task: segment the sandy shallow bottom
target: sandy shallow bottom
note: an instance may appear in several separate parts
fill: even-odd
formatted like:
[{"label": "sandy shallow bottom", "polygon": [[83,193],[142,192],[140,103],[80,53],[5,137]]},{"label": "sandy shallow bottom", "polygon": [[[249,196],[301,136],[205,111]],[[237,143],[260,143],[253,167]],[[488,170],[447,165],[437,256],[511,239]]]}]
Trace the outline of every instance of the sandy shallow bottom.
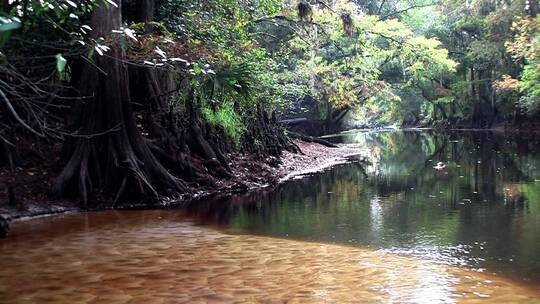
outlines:
[{"label": "sandy shallow bottom", "polygon": [[0,241],[0,303],[260,303],[509,303],[540,303],[540,295],[536,289],[500,277],[422,260],[351,247],[304,242],[256,236],[226,234],[212,228],[197,226],[175,211],[130,211],[126,212],[107,212],[46,218],[18,223],[13,226],[13,237]]}]

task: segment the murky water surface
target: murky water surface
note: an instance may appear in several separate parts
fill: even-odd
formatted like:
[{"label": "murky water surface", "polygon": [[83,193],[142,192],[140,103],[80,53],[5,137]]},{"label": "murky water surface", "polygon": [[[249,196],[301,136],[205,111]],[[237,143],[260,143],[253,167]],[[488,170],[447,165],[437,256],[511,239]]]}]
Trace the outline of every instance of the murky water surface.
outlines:
[{"label": "murky water surface", "polygon": [[499,272],[517,279],[540,282],[540,138],[482,132],[459,132],[442,134],[424,131],[390,132],[354,132],[329,138],[334,141],[355,144],[368,148],[372,152],[368,164],[349,164],[337,166],[331,170],[283,185],[273,192],[232,198],[227,201],[219,200],[193,204],[191,213],[205,221],[246,232],[301,240],[320,241],[353,245],[427,259],[440,263],[457,266],[467,266],[491,272]]},{"label": "murky water surface", "polygon": [[195,202],[183,210],[108,212],[46,218],[14,224],[12,237],[0,242],[0,303],[250,303],[254,302],[287,303],[540,303],[540,146],[535,138],[479,133],[432,134],[427,132],[359,132],[331,138],[335,141],[358,144],[371,150],[369,164],[352,163],[282,185],[275,191]]}]

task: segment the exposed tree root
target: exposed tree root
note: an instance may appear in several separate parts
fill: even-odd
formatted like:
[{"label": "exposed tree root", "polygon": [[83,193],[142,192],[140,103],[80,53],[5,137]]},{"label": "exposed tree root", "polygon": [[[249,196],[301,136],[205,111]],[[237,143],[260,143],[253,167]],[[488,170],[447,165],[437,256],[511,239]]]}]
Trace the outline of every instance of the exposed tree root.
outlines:
[{"label": "exposed tree root", "polygon": [[[73,138],[68,146],[69,160],[54,185],[53,192],[60,196],[73,191],[80,196],[84,205],[87,206],[94,184],[111,189],[121,189],[132,185],[141,194],[148,195],[154,199],[158,199],[160,191],[188,192],[188,188],[179,180],[170,174],[157,160],[144,140],[136,124],[130,101],[128,74],[121,61],[104,57],[97,57],[94,65],[86,64],[80,79],[76,85],[84,96],[93,96],[92,100],[79,104],[75,121],[80,123],[77,129],[82,134],[104,134],[99,136],[88,138]],[[121,27],[121,9],[102,6],[94,11],[92,18],[93,35],[109,35],[112,30]],[[108,54],[113,58],[121,58],[123,55],[120,46],[115,46]],[[119,200],[124,191],[117,191],[115,200]],[[112,130],[117,127],[113,132],[103,133],[104,130]],[[111,21],[103,23],[103,19]],[[130,195],[138,195],[132,191]]]},{"label": "exposed tree root", "polygon": [[0,165],[4,165],[12,172],[13,172],[18,161],[18,157],[14,146],[6,140],[1,138],[0,139]]}]

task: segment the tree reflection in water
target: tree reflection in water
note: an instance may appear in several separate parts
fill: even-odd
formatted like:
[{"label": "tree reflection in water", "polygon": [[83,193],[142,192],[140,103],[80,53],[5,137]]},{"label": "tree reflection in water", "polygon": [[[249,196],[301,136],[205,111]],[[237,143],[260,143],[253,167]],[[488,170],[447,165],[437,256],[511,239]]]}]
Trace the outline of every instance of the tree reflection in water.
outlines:
[{"label": "tree reflection in water", "polygon": [[[540,259],[535,256],[540,250],[540,184],[540,161],[538,140],[532,136],[484,132],[456,132],[442,133],[423,131],[394,131],[390,132],[353,132],[331,138],[334,142],[359,144],[371,150],[370,165],[344,164],[327,171],[283,184],[273,191],[195,202],[188,207],[189,213],[204,222],[219,225],[233,231],[298,239],[351,244],[426,258],[453,265],[466,265],[495,272],[501,272],[524,279],[540,280]],[[439,161],[446,166],[439,171],[433,168]]]}]

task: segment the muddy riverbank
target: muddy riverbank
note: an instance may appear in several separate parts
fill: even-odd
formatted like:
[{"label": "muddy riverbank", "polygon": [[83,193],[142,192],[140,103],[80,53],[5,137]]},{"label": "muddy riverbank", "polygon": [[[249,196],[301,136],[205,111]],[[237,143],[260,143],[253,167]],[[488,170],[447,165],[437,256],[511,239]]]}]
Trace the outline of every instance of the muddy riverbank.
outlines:
[{"label": "muddy riverbank", "polygon": [[[15,174],[11,174],[4,169],[0,174],[0,202],[0,217],[9,223],[16,220],[56,214],[114,209],[157,208],[178,204],[182,204],[193,199],[200,199],[207,196],[230,194],[238,193],[243,194],[263,188],[269,188],[287,180],[306,174],[318,171],[346,161],[362,159],[368,152],[357,145],[341,145],[337,148],[329,148],[316,143],[309,143],[301,141],[294,141],[303,153],[293,153],[285,151],[280,159],[258,159],[252,155],[242,154],[230,154],[231,161],[232,177],[209,181],[205,183],[190,183],[192,194],[175,197],[162,197],[160,202],[126,202],[116,205],[109,201],[101,199],[98,195],[92,208],[88,209],[81,208],[79,202],[75,200],[58,200],[47,196],[54,176],[51,171],[52,167],[44,162],[41,167],[36,161],[28,168],[19,168]],[[15,189],[15,202],[10,205],[10,195],[8,185],[17,185]]]}]

